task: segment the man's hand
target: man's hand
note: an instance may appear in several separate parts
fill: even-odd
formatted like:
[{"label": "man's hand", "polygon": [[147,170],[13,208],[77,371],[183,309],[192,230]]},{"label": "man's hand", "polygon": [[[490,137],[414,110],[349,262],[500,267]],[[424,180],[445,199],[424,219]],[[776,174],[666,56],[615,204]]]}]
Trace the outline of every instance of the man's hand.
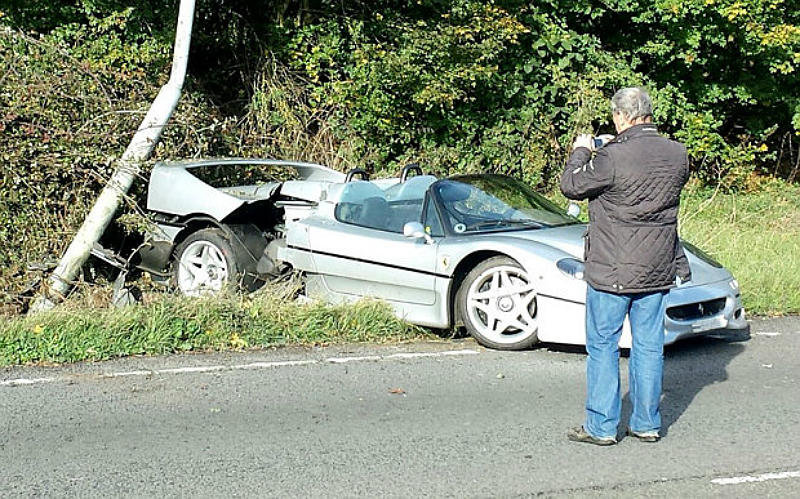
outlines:
[{"label": "man's hand", "polygon": [[589,134],[580,134],[575,140],[573,144],[573,151],[579,148],[583,147],[589,150],[593,150],[593,137]]}]

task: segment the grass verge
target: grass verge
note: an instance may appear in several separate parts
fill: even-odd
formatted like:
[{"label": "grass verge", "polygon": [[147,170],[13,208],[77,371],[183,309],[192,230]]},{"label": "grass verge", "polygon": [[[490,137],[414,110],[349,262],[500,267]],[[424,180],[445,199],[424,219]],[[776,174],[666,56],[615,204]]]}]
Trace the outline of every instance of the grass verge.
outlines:
[{"label": "grass verge", "polygon": [[233,294],[219,297],[190,299],[169,295],[159,296],[149,303],[122,309],[93,309],[65,306],[54,311],[30,317],[13,319],[0,326],[0,365],[93,361],[138,354],[161,354],[193,350],[220,350],[289,345],[323,344],[341,342],[360,342],[379,343],[418,339],[431,335],[426,331],[397,319],[386,304],[373,301],[363,301],[352,305],[332,306],[319,303],[299,304],[278,293],[262,292],[246,296]]},{"label": "grass verge", "polygon": [[760,315],[800,314],[800,186],[776,180],[768,180],[758,191],[744,194],[725,194],[711,190],[687,188],[682,201],[680,227],[682,237],[710,253],[731,271],[740,283],[745,306],[752,313]]}]

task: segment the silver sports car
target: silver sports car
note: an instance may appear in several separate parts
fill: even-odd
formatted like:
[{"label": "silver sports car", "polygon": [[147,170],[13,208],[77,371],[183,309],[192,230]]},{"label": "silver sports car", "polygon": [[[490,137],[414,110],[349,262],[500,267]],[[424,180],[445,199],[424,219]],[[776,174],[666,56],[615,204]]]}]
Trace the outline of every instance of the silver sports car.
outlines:
[{"label": "silver sports car", "polygon": [[[320,165],[284,161],[227,159],[157,164],[151,173],[147,205],[159,226],[140,253],[140,267],[171,281],[180,292],[189,295],[213,292],[232,282],[251,289],[288,271],[297,271],[304,277],[306,295],[333,303],[372,297],[387,301],[399,316],[412,323],[439,329],[462,325],[480,344],[497,349],[524,349],[538,341],[571,344],[585,343],[584,312],[586,285],[583,278],[583,238],[586,226],[520,181],[510,177],[490,174],[457,176],[441,179],[423,173],[417,165],[406,166],[399,177],[371,180],[365,171],[356,169],[345,175]],[[700,334],[742,334],[748,328],[738,286],[731,273],[696,247],[684,242],[694,279],[671,290],[665,320],[665,343]],[[632,339],[627,325],[619,345],[629,347]],[[233,174],[214,175],[233,168]]]}]

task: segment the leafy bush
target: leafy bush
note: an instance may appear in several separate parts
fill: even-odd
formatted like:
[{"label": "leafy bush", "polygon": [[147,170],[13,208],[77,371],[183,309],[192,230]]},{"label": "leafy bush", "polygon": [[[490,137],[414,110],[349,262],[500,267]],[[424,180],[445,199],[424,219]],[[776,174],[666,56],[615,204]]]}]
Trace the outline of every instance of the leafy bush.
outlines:
[{"label": "leafy bush", "polygon": [[[657,119],[668,132],[687,144],[696,173],[706,182],[737,188],[743,186],[755,168],[778,160],[777,171],[789,172],[794,165],[791,140],[800,130],[800,99],[793,90],[800,85],[797,68],[800,63],[800,9],[794,0],[612,0],[599,4],[582,0],[554,0],[532,4],[518,0],[384,0],[376,3],[359,0],[291,0],[266,4],[261,0],[212,1],[200,3],[193,44],[193,75],[212,96],[238,115],[250,115],[229,144],[235,150],[269,153],[321,153],[316,145],[327,144],[329,160],[350,165],[373,163],[378,170],[395,170],[403,161],[422,159],[440,172],[490,170],[514,173],[534,183],[549,186],[576,131],[609,131],[607,98],[622,85],[644,84],[651,89],[657,104]],[[114,68],[139,68],[151,75],[164,66],[150,63],[168,55],[177,1],[162,3],[110,0],[77,0],[61,2],[10,0],[4,22],[66,43],[74,58]],[[299,113],[285,107],[298,121],[283,121],[271,104],[302,104]],[[267,61],[260,68],[254,64],[265,53]]]},{"label": "leafy bush", "polygon": [[[609,132],[608,98],[621,86],[644,84],[656,100],[656,119],[667,133],[686,143],[697,179],[733,191],[758,185],[753,174],[767,169],[797,178],[800,125],[800,78],[800,9],[794,0],[610,0],[600,4],[586,0],[550,0],[546,2],[454,0],[289,0],[282,2],[208,0],[199,4],[192,47],[189,88],[155,155],[160,158],[220,155],[266,156],[323,162],[340,169],[370,165],[378,174],[395,173],[405,162],[418,161],[437,173],[492,171],[512,174],[545,189],[553,186],[576,132]],[[0,303],[13,302],[29,276],[24,269],[26,262],[60,255],[167,75],[178,1],[108,0],[7,0],[0,9],[0,53],[0,210],[6,221],[0,229]],[[144,182],[137,184],[132,200],[140,201]]]},{"label": "leafy bush", "polygon": [[282,49],[277,55],[310,82],[315,103],[335,109],[331,117],[341,137],[353,145],[358,158],[392,170],[409,158],[422,159],[441,172],[491,170],[516,174],[533,183],[547,186],[560,166],[574,132],[608,130],[608,97],[622,85],[644,84],[651,89],[656,102],[657,121],[688,147],[695,170],[705,182],[740,188],[760,162],[775,158],[781,136],[800,130],[800,101],[791,90],[799,85],[796,68],[800,58],[800,12],[792,2],[668,0],[637,2],[619,0],[597,4],[576,0],[532,4],[516,1],[453,1],[387,2],[367,15],[358,2],[331,5],[319,15],[292,23],[270,44]]}]

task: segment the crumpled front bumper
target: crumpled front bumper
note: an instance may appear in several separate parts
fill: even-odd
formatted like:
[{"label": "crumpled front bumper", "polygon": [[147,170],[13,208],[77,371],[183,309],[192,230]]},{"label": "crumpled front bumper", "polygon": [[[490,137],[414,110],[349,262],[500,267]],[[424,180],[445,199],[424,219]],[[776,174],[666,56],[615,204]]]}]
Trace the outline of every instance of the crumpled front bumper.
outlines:
[{"label": "crumpled front bumper", "polygon": [[[714,283],[674,288],[670,292],[667,299],[667,315],[665,319],[665,344],[671,344],[681,339],[699,336],[709,336],[739,340],[749,338],[749,328],[738,287],[733,285],[734,279],[726,279]],[[718,312],[714,303],[720,303],[724,299],[724,306]]]}]

